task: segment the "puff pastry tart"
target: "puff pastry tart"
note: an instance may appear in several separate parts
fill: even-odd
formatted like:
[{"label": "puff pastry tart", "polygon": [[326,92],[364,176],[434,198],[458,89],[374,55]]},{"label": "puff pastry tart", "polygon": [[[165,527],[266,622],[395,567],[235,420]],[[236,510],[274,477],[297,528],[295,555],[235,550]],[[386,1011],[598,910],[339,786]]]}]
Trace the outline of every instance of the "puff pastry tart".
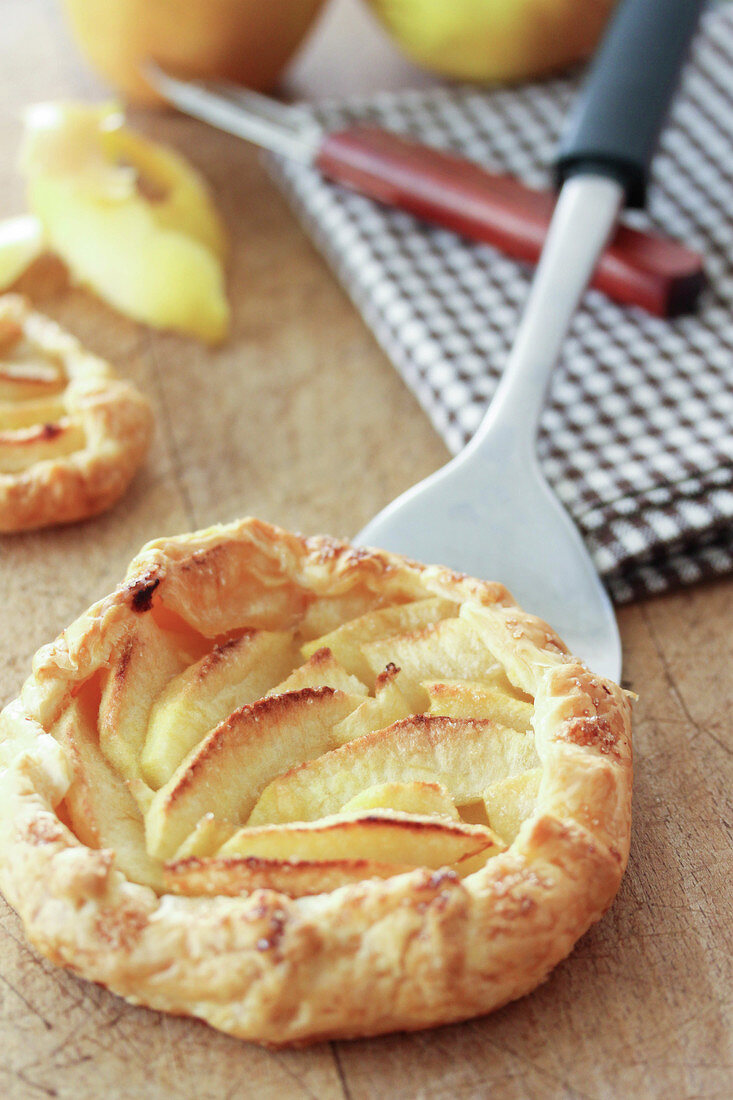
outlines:
[{"label": "puff pastry tart", "polygon": [[125,582],[37,654],[21,696],[0,715],[0,887],[24,920],[30,941],[53,960],[141,1005],[202,1018],[221,1030],[271,1045],[431,1026],[483,1013],[533,989],[611,903],[627,861],[630,825],[631,759],[629,703],[622,689],[593,675],[543,622],[517,608],[504,587],[326,538],[302,538],[252,519],[148,544],[131,564]]},{"label": "puff pastry tart", "polygon": [[22,297],[8,295],[0,298],[0,531],[18,531],[82,519],[106,509],[120,497],[144,457],[151,433],[152,415],[148,402],[132,385],[117,379],[109,364],[84,350],[78,341],[47,318],[31,310]]}]

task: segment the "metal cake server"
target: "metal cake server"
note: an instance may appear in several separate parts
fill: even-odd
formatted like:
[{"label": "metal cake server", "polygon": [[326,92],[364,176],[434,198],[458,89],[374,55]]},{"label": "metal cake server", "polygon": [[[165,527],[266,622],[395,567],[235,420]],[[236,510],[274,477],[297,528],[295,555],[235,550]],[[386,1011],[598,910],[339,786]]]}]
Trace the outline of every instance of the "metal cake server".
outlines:
[{"label": "metal cake server", "polygon": [[514,347],[493,400],[478,431],[460,455],[386,507],[357,535],[357,543],[377,546],[428,562],[443,563],[468,574],[503,581],[522,605],[544,618],[594,671],[618,681],[621,671],[621,645],[613,607],[576,526],[544,480],[536,455],[535,442],[547,385],[574,313],[624,204],[643,205],[648,168],[703,0],[623,0],[603,43],[561,146],[558,165],[562,187]]}]

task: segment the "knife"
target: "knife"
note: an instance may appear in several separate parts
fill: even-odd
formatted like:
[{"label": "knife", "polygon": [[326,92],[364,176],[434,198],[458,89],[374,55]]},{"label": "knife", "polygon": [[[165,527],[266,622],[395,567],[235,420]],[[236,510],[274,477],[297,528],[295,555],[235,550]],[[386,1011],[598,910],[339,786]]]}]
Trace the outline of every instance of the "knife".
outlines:
[{"label": "knife", "polygon": [[[149,61],[145,75],[164,98],[184,112],[282,156],[319,168],[324,176],[379,201],[403,209],[427,221],[453,230],[466,237],[493,245],[506,254],[530,263],[537,263],[545,241],[555,203],[554,193],[532,189],[507,175],[494,174],[474,162],[416,142],[375,126],[361,124],[329,133],[296,109],[260,94],[231,84],[178,78]],[[621,303],[637,305],[654,315],[670,317],[693,310],[705,281],[701,255],[659,235],[619,225],[593,273],[591,284]]]}]

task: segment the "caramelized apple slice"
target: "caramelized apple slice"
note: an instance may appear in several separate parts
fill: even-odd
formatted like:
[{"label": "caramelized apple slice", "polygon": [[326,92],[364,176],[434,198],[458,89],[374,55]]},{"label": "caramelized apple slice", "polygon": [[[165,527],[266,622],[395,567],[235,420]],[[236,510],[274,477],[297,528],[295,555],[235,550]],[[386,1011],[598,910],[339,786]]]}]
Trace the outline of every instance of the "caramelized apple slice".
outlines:
[{"label": "caramelized apple slice", "polygon": [[459,820],[459,813],[447,789],[439,782],[417,781],[409,782],[388,782],[369,787],[353,797],[341,808],[341,813],[358,812],[380,809],[387,809],[424,816],[437,815]]},{"label": "caramelized apple slice", "polygon": [[[517,688],[531,696],[543,667],[549,669],[557,666],[567,659],[567,650],[562,641],[547,624],[538,618],[524,615],[519,622],[515,610],[497,605],[483,606],[463,604],[460,611],[460,620],[495,654],[504,667],[509,681]],[[466,673],[464,679],[479,679]]]},{"label": "caramelized apple slice", "polygon": [[[58,396],[66,385],[68,380],[62,361],[58,357],[38,348],[25,335],[23,325],[12,316],[2,316],[0,320],[0,402],[23,406],[32,405],[34,400],[42,402]],[[4,422],[4,426],[13,427],[45,422],[56,417],[54,413],[53,417],[41,416],[34,420],[25,420],[24,425]],[[10,299],[5,299],[6,309]],[[56,406],[63,410],[63,405]]]},{"label": "caramelized apple slice", "polygon": [[374,668],[362,653],[362,646],[364,642],[410,631],[457,613],[457,605],[440,597],[432,597],[410,603],[383,608],[350,620],[331,632],[302,646],[303,655],[308,658],[320,647],[328,647],[347,670],[372,687],[377,673],[385,667],[387,660],[378,668]]},{"label": "caramelized apple slice", "polygon": [[267,693],[272,695],[295,691],[305,687],[330,687],[352,694],[367,695],[367,688],[357,677],[349,674],[335,658],[328,647],[321,647],[313,652],[309,659],[297,668],[282,682]]},{"label": "caramelized apple slice", "polygon": [[[47,430],[49,425],[58,424],[65,415],[66,409],[63,401],[53,397],[47,398],[5,401],[0,398],[0,435],[8,430],[27,429],[41,425]],[[2,366],[0,363],[0,393],[3,388],[3,377]]]},{"label": "caramelized apple slice", "polygon": [[334,813],[362,790],[381,783],[418,780],[437,781],[444,785],[458,805],[480,800],[485,787],[496,780],[527,770],[538,763],[533,737],[485,720],[459,720],[419,715],[396,722],[388,728],[365,735],[275,778],[264,790],[249,819],[248,825],[312,820]]},{"label": "caramelized apple slice", "polygon": [[406,679],[395,665],[390,665],[376,678],[375,695],[364,700],[359,707],[337,725],[334,732],[339,744],[343,744],[355,738],[387,726],[400,719],[415,713],[421,713],[426,709],[427,697],[423,690]]},{"label": "caramelized apple slice", "polygon": [[499,723],[523,732],[530,730],[534,707],[508,684],[506,688],[485,684],[456,681],[433,681],[422,684],[430,699],[429,714],[458,718],[479,718],[489,716]]},{"label": "caramelized apple slice", "polygon": [[445,618],[418,630],[369,642],[362,647],[364,656],[371,669],[376,673],[392,662],[401,668],[405,676],[417,683],[434,679],[474,680],[486,683],[499,683],[503,678],[503,670],[481,639],[466,623],[456,618]]},{"label": "caramelized apple slice", "polygon": [[271,696],[237,710],[208,735],[204,740],[182,763],[169,781],[156,793],[146,817],[147,848],[155,858],[169,859],[205,813],[212,812],[215,816],[241,824],[245,821],[260,793],[270,780],[298,762],[310,760],[334,747],[333,726],[360,703],[362,698],[326,687],[315,689],[307,688],[280,696]]},{"label": "caramelized apple slice", "polygon": [[142,774],[155,790],[167,782],[184,757],[216,726],[237,708],[258,699],[293,667],[299,655],[290,633],[249,630],[237,639],[217,647],[170,680],[152,706],[142,758]]},{"label": "caramelized apple slice", "polygon": [[163,876],[168,890],[189,895],[234,895],[259,888],[273,889],[294,896],[322,893],[363,879],[389,877],[420,867],[435,869],[452,865],[458,874],[469,874],[506,847],[491,830],[450,822],[438,822],[435,818],[404,815],[383,811],[364,816],[332,817],[319,822],[241,830],[233,836],[214,858],[184,859],[166,864]]},{"label": "caramelized apple slice", "polygon": [[114,850],[116,866],[131,880],[158,889],[162,888],[161,868],[149,857],[145,847],[144,828],[142,816],[126,784],[103,757],[98,745],[95,716],[80,700],[73,700],[51,731],[66,750],[72,764],[74,778],[64,800],[73,830],[81,842],[93,848],[108,848]]},{"label": "caramelized apple slice", "polygon": [[304,641],[316,641],[319,646],[321,638],[337,629],[340,625],[374,610],[384,607],[384,601],[375,593],[367,589],[359,587],[336,595],[320,595],[310,600],[298,625],[299,633]]},{"label": "caramelized apple slice", "polygon": [[542,768],[535,768],[521,774],[508,777],[491,784],[484,792],[483,798],[491,825],[507,844],[512,843],[518,833],[523,822],[533,813],[539,790]]},{"label": "caramelized apple slice", "polygon": [[35,398],[43,399],[60,394],[68,380],[53,361],[45,360],[39,356],[31,360],[27,355],[22,358],[18,356],[6,356],[0,360],[0,399],[4,402],[25,402]]},{"label": "caramelized apple slice", "polygon": [[226,841],[238,831],[238,826],[230,822],[217,819],[213,813],[207,813],[199,821],[194,829],[178,848],[174,857],[176,861],[193,856],[204,857],[215,855]]},{"label": "caramelized apple slice", "polygon": [[84,448],[86,439],[82,426],[69,417],[62,417],[56,422],[0,432],[0,473],[19,473],[40,462],[56,459],[69,455]]},{"label": "caramelized apple slice", "polygon": [[141,775],[141,756],[151,711],[157,698],[168,682],[195,659],[191,649],[177,634],[160,629],[148,613],[133,622],[112,660],[103,687],[99,713],[99,740],[102,751],[111,764],[128,780],[139,779]]},{"label": "caramelized apple slice", "polygon": [[324,860],[360,859],[436,869],[453,864],[487,849],[497,852],[505,848],[499,838],[488,829],[459,822],[440,821],[433,816],[419,816],[383,809],[364,814],[339,814],[316,821],[241,829],[225,843],[218,854],[224,857],[233,856],[311,861]]}]

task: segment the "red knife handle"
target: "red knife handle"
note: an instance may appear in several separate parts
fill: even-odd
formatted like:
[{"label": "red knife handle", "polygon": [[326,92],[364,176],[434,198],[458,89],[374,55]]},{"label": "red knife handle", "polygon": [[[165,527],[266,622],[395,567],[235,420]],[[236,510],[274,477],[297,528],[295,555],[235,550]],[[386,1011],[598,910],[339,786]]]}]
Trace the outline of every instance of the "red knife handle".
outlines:
[{"label": "red knife handle", "polygon": [[[555,201],[553,193],[533,190],[509,176],[492,174],[475,163],[367,125],[327,134],[316,155],[316,165],[327,177],[390,206],[397,206],[427,221],[446,227],[468,238],[493,245],[506,254],[536,264],[544,242]],[[657,316],[669,317],[693,310],[704,281],[701,256],[670,240],[621,225],[598,264],[591,284],[617,301],[638,306]]]}]

